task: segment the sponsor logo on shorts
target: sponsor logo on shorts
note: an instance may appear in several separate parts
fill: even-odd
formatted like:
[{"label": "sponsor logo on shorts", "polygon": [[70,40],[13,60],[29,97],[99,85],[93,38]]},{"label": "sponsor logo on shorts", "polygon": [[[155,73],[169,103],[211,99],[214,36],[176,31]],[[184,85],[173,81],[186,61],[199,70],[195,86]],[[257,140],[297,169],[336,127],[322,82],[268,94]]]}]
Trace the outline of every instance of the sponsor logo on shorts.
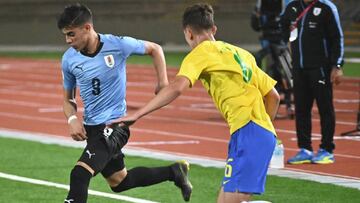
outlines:
[{"label": "sponsor logo on shorts", "polygon": [[325,85],[325,80],[318,80],[318,83]]},{"label": "sponsor logo on shorts", "polygon": [[93,156],[95,156],[95,153],[92,153],[88,150],[86,150],[87,155],[88,154],[90,160],[92,157]]},{"label": "sponsor logo on shorts", "polygon": [[223,185],[227,184],[230,180],[225,180],[224,182],[223,180]]},{"label": "sponsor logo on shorts", "polygon": [[112,134],[113,130],[112,128],[105,128],[103,132],[103,135],[106,137],[108,137]]}]

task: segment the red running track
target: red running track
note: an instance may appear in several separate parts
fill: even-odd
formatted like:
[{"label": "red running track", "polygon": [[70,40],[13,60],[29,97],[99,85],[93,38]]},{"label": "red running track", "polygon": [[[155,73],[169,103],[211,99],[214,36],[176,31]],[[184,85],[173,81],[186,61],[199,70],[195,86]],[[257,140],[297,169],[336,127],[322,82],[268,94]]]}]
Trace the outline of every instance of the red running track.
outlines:
[{"label": "red running track", "polygon": [[[128,146],[171,153],[176,153],[225,161],[227,150],[227,145],[229,138],[229,130],[223,119],[214,106],[211,99],[198,81],[192,90],[187,91],[177,100],[167,107],[143,118],[132,127],[132,135]],[[62,82],[59,62],[51,60],[16,59],[6,58],[0,58],[0,128],[64,136],[68,136],[68,128],[62,112]],[[356,123],[356,114],[360,95],[360,78],[347,78],[340,86],[335,87],[334,98],[337,119],[335,140],[336,138],[335,163],[330,165],[317,165],[309,164],[294,166],[286,164],[286,169],[349,178],[360,180],[360,137],[340,137],[340,133],[355,129]],[[128,82],[127,93],[128,109],[130,113],[147,102],[153,96],[155,76],[153,69],[144,66],[132,65],[128,67]],[[276,119],[275,126],[278,134],[285,146],[285,158],[293,156],[297,150],[294,120],[284,119]],[[313,113],[313,146],[316,151],[319,145],[320,133],[319,116],[315,107]],[[173,68],[168,69],[170,80],[174,78],[177,70]],[[284,114],[284,108],[280,106],[279,115]]]}]

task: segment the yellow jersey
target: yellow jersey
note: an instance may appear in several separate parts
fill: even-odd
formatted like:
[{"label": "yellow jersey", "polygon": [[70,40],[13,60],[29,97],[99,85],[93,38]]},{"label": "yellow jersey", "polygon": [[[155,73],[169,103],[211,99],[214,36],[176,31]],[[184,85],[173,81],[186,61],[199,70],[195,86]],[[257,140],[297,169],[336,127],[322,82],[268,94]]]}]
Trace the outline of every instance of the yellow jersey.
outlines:
[{"label": "yellow jersey", "polygon": [[276,135],[274,127],[268,114],[267,114],[263,100],[263,97],[275,86],[276,82],[259,68],[257,66],[254,57],[248,51],[221,41],[204,41],[192,50],[184,59],[177,75],[188,78],[192,87],[197,80],[200,80],[212,98],[216,106],[229,125],[231,134],[245,125],[250,121],[252,121],[275,134]]}]

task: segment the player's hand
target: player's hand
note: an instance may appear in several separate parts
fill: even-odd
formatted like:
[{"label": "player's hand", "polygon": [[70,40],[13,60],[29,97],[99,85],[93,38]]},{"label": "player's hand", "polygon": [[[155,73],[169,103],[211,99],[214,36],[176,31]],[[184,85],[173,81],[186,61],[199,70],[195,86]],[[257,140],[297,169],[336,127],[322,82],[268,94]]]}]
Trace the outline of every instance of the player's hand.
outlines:
[{"label": "player's hand", "polygon": [[336,68],[332,68],[331,74],[331,78],[330,78],[332,83],[336,85],[339,85],[340,84],[342,79],[343,73],[342,69]]},{"label": "player's hand", "polygon": [[73,140],[78,141],[82,141],[87,139],[86,132],[84,126],[78,121],[80,120],[74,119],[69,124],[69,128],[70,134]]},{"label": "player's hand", "polygon": [[130,126],[134,124],[137,120],[138,118],[136,116],[132,115],[128,116],[127,116],[120,118],[117,119],[112,121],[110,125],[117,124],[121,126]]}]

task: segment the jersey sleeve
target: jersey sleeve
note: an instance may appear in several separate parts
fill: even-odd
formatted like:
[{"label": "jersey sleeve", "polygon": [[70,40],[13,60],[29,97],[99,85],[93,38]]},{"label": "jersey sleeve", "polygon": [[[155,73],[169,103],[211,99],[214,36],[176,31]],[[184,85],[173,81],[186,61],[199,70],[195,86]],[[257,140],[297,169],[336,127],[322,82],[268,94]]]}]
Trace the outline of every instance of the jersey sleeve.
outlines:
[{"label": "jersey sleeve", "polygon": [[179,71],[177,75],[178,76],[183,76],[189,79],[191,86],[192,87],[198,79],[200,75],[206,67],[207,65],[206,60],[204,60],[204,57],[199,53],[195,52],[191,52],[190,54],[186,56],[182,63]]},{"label": "jersey sleeve", "polygon": [[70,68],[67,62],[66,57],[63,57],[61,67],[62,65],[62,69],[63,85],[64,89],[69,90],[71,90],[75,88],[76,86],[76,80],[75,76],[71,73]]},{"label": "jersey sleeve", "polygon": [[328,37],[331,42],[330,45],[331,52],[330,61],[332,66],[342,66],[344,62],[343,56],[344,54],[344,37],[338,11],[336,6],[334,4],[330,4],[330,8],[329,15],[326,21],[325,25],[326,33],[328,33]]},{"label": "jersey sleeve", "polygon": [[251,56],[252,66],[254,72],[256,76],[257,86],[263,96],[264,96],[275,86],[277,82],[273,79],[257,66],[254,57]]},{"label": "jersey sleeve", "polygon": [[145,43],[144,41],[133,38],[131,37],[126,36],[122,37],[117,37],[117,40],[120,48],[123,54],[126,58],[133,54],[140,55],[144,55],[145,53]]}]

